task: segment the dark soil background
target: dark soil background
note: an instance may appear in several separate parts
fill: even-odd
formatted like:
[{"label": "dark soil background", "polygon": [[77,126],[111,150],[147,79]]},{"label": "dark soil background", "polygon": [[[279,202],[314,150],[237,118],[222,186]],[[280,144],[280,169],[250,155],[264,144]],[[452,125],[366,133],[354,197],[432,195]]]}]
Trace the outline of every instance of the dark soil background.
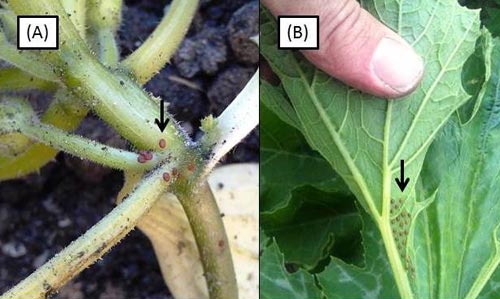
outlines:
[{"label": "dark soil background", "polygon": [[[29,274],[93,225],[114,207],[114,199],[123,182],[121,173],[100,167],[91,163],[60,153],[55,161],[42,168],[39,173],[20,179],[0,183],[0,293],[4,292]],[[146,85],[146,90],[171,102],[169,109],[195,139],[199,136],[199,119],[211,113],[218,115],[234,98],[244,86],[256,69],[258,61],[258,48],[247,38],[258,34],[258,1],[236,0],[201,0],[201,7],[184,42],[173,59],[172,63]],[[83,272],[59,292],[53,298],[80,299],[86,298],[107,299],[160,299],[171,298],[162,278],[154,253],[147,238],[140,231],[134,230],[101,260]],[[119,34],[122,56],[129,54],[145,40],[161,19],[165,5],[171,1],[145,1],[131,0],[126,2],[121,29]],[[95,116],[90,115],[79,128],[78,133],[114,146],[127,147],[127,143],[117,135]],[[258,161],[258,128],[225,159],[224,163],[250,161]],[[41,112],[46,103],[46,95],[31,93],[30,97]]]}]

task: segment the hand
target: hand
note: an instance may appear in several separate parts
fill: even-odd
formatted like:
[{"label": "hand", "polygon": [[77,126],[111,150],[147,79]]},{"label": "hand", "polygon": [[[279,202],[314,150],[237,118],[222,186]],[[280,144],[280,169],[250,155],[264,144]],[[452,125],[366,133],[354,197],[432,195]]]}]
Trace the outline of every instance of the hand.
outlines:
[{"label": "hand", "polygon": [[319,15],[320,25],[320,50],[306,50],[302,53],[315,65],[327,73],[349,85],[364,91],[378,96],[392,98],[404,96],[416,88],[422,77],[424,68],[422,59],[405,40],[377,20],[361,7],[356,0],[262,0],[274,15]]}]

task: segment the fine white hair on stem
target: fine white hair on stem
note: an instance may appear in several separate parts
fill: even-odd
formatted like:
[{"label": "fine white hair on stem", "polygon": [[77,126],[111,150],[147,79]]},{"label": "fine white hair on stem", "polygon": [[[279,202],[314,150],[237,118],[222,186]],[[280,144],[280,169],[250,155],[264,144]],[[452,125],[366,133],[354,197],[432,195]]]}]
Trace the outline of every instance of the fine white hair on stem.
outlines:
[{"label": "fine white hair on stem", "polygon": [[244,88],[229,106],[223,112],[218,118],[218,127],[220,131],[220,137],[216,144],[213,148],[211,158],[205,169],[205,174],[208,174],[222,157],[227,153],[251,132],[259,123],[259,72],[258,69]]}]

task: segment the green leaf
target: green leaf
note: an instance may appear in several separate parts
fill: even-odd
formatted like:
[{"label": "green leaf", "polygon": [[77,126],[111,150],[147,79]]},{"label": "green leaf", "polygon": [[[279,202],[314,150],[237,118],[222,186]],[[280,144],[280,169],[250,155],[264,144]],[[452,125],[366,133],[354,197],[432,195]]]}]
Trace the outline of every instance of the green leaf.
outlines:
[{"label": "green leaf", "polygon": [[[361,224],[358,212],[354,204],[354,198],[339,197],[337,194],[325,192],[309,187],[298,188],[293,193],[293,197],[299,197],[295,200],[301,203],[290,220],[284,223],[269,225],[264,224],[269,235],[273,236],[285,256],[286,261],[311,270],[317,266],[319,262],[329,257],[331,253],[345,256],[345,250],[352,251],[345,257],[352,258],[353,253],[358,253],[357,248]],[[334,252],[331,250],[336,244]]]},{"label": "green leaf", "polygon": [[477,9],[481,9],[481,21],[491,33],[495,37],[500,36],[500,0],[459,0],[459,2],[466,6],[470,8]]},{"label": "green leaf", "polygon": [[492,47],[491,34],[484,28],[480,39],[477,40],[475,53],[468,58],[463,67],[462,78],[462,83],[467,93],[471,96],[471,100],[468,101],[461,107],[457,111],[462,124],[465,124],[471,120],[477,112],[479,108],[487,86],[488,81],[491,75],[491,53]]},{"label": "green leaf", "polygon": [[489,8],[484,11],[484,17],[483,22],[485,25],[491,32],[494,36],[500,36],[500,3],[498,2],[496,3],[497,7],[493,8]]},{"label": "green leaf", "polygon": [[376,225],[366,213],[362,212],[364,225],[362,233],[364,248],[364,267],[360,267],[348,264],[337,258],[333,257],[330,264],[323,273],[318,274],[318,280],[328,299],[344,299],[348,298],[365,299],[388,299],[399,298],[392,274],[384,249],[384,245]]},{"label": "green leaf", "polygon": [[283,255],[281,254],[277,245],[273,242],[270,246],[265,249],[261,257],[260,284],[260,298],[265,299],[276,299],[280,298],[295,299],[322,299],[322,294],[318,287],[316,286],[313,275],[301,269],[294,273],[288,273],[284,265]]},{"label": "green leaf", "polygon": [[[420,85],[411,95],[399,100],[384,100],[365,94],[348,87],[325,74],[307,62],[297,53],[276,49],[276,23],[268,13],[262,18],[261,35],[261,49],[264,56],[280,79],[283,87],[300,122],[300,126],[309,144],[327,160],[344,180],[364,208],[373,218],[381,233],[400,293],[403,298],[413,298],[410,275],[413,271],[412,261],[407,262],[407,236],[416,216],[429,202],[417,202],[414,188],[420,172],[425,154],[435,135],[453,113],[470,98],[461,83],[462,68],[467,59],[474,51],[476,40],[480,36],[479,21],[479,11],[473,11],[459,5],[456,0],[422,0],[416,1],[373,0],[361,2],[364,7],[408,41],[423,58],[425,63],[425,75]],[[409,186],[402,193],[394,181],[400,171],[399,166],[400,160],[405,160],[405,174],[410,177]]]},{"label": "green leaf", "polygon": [[476,298],[500,262],[500,242],[499,238],[500,214],[500,150],[500,51],[500,40],[495,40],[492,56],[492,73],[487,85],[482,103],[475,117],[466,125],[462,125],[455,117],[449,122],[430,148],[421,174],[422,186],[418,193],[424,198],[435,192],[435,200],[416,221],[413,245],[410,249],[410,255],[414,263],[416,274],[414,282],[417,298]]},{"label": "green leaf", "polygon": [[[354,203],[354,199],[342,181],[332,170],[328,162],[318,154],[312,151],[300,132],[284,122],[293,123],[293,113],[282,111],[286,100],[279,88],[261,82],[261,118],[261,222],[267,234],[275,238],[287,261],[309,269],[316,267],[319,262],[327,258],[331,252],[335,241],[339,248],[355,248],[358,242],[354,241],[359,237],[359,218]],[[273,105],[272,113],[268,108],[268,104]],[[338,249],[340,255],[343,250]]]},{"label": "green leaf", "polygon": [[284,92],[281,88],[273,86],[265,81],[261,79],[260,92],[260,99],[263,104],[275,114],[284,122],[300,131],[301,129],[299,120],[293,108],[289,102],[286,98]]},{"label": "green leaf", "polygon": [[[401,100],[393,101],[382,100],[354,90],[336,81],[289,51],[278,50],[275,43],[275,20],[269,20],[262,25],[262,46],[263,53],[280,79],[312,146],[316,149],[333,165],[368,211],[374,215],[381,215],[384,201],[389,201],[390,194],[401,194],[393,180],[399,171],[399,159],[406,159],[406,170],[410,178],[417,178],[423,156],[434,135],[447,119],[468,97],[461,85],[461,68],[468,56],[473,52],[475,40],[479,35],[479,24],[478,13],[459,6],[455,0],[440,1],[423,0],[407,2],[399,8],[396,1],[388,1],[383,10],[379,10],[378,17],[396,30],[420,52],[425,60],[426,74],[419,88],[411,95]],[[374,12],[377,1],[365,1],[364,5]],[[418,7],[430,13],[420,15]],[[402,23],[395,22],[400,18]],[[411,185],[416,179],[410,180]]]},{"label": "green leaf", "polygon": [[345,194],[349,192],[340,178],[332,171],[329,163],[318,154],[311,150],[305,141],[300,132],[283,122],[264,105],[261,105],[261,142],[260,146],[261,158],[261,175],[260,179],[261,207],[264,222],[271,219],[282,221],[290,214],[289,209],[295,209],[298,203],[291,204],[292,195],[293,190],[302,186],[311,185],[324,190],[334,191]]},{"label": "green leaf", "polygon": [[265,232],[263,230],[261,226],[259,229],[259,251],[262,252],[269,242],[269,238]]}]

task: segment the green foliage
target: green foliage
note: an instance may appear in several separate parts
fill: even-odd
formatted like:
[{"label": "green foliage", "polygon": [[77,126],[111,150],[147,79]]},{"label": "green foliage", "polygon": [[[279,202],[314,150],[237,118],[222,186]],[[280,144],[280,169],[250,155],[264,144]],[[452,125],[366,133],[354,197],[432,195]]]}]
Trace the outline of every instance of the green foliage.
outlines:
[{"label": "green foliage", "polygon": [[[311,187],[296,188],[292,196],[296,206],[296,211],[287,213],[290,218],[281,223],[273,224],[263,224],[267,229],[268,233],[274,237],[289,262],[299,265],[307,269],[313,269],[318,266],[333,253],[341,255],[350,243],[349,249],[359,251],[359,237],[360,221],[358,213],[353,204],[352,198],[347,198],[339,196],[334,193],[323,192]],[[341,244],[340,248],[336,247],[336,243]]]},{"label": "green foliage", "polygon": [[[500,40],[496,40],[492,55],[492,75],[479,111],[469,124],[463,126],[455,117],[450,120],[431,146],[421,176],[422,184],[417,193],[420,197],[427,197],[435,193],[434,201],[417,220],[415,227],[414,247],[410,248],[412,258],[415,262],[417,273],[415,279],[417,298],[475,298],[486,282],[500,261],[500,247],[498,231],[500,224],[500,203],[498,199],[500,192],[500,154],[498,150],[500,143],[500,96],[497,91],[500,81]],[[440,283],[439,287],[428,285],[431,277],[439,278]]]},{"label": "green foliage", "polygon": [[458,0],[461,4],[471,8],[477,9],[481,9],[481,21],[484,26],[491,32],[493,36],[500,36],[500,0]]},{"label": "green foliage", "polygon": [[[347,87],[314,68],[297,53],[277,50],[275,43],[275,21],[264,10],[261,45],[263,54],[281,81],[279,87],[262,82],[262,177],[281,174],[277,166],[284,165],[291,177],[275,182],[267,178],[261,181],[264,192],[261,201],[264,232],[275,240],[268,255],[283,252],[285,262],[299,267],[301,277],[312,275],[315,279],[302,288],[315,287],[323,293],[315,298],[499,298],[500,271],[495,271],[500,261],[500,205],[498,199],[500,192],[500,107],[500,39],[492,41],[488,31],[479,29],[479,13],[460,6],[453,0],[439,2],[423,0],[411,2],[383,1],[363,1],[364,6],[407,39],[424,58],[426,71],[422,84],[412,95],[397,101],[378,99]],[[282,281],[283,273],[266,267],[267,258],[261,264],[267,282],[261,286],[270,293]],[[410,178],[410,186],[402,193],[393,181],[399,174],[399,159],[405,159],[405,171]],[[290,152],[304,154],[316,158],[313,172],[305,172],[312,163],[308,160],[287,158]],[[358,238],[360,213],[364,224],[361,236],[363,247],[360,253],[351,243]],[[358,219],[358,224],[347,224],[352,228],[345,231],[341,219],[350,213]],[[329,171],[318,166],[329,167],[331,179],[341,176],[353,195],[345,190],[340,180],[324,183]],[[351,208],[339,209],[339,202],[348,207],[354,196],[361,205],[359,213]],[[350,248],[350,254],[339,251],[339,247]],[[267,153],[278,148],[280,156]],[[320,156],[310,151],[307,145],[314,149]],[[333,257],[325,260],[325,252]]]},{"label": "green foliage", "polygon": [[[292,199],[292,190],[305,185],[311,185],[317,188],[326,190],[331,189],[340,193],[348,193],[347,189],[339,177],[331,172],[331,166],[319,155],[311,150],[304,139],[298,131],[284,123],[264,106],[261,110],[262,125],[261,134],[261,166],[270,170],[261,174],[262,189],[260,189],[261,197],[264,197],[261,207],[265,220],[272,216],[276,218],[279,211],[284,208],[290,207],[290,202]],[[266,91],[262,89],[262,97],[267,97]]]},{"label": "green foliage", "polygon": [[[290,52],[279,51],[275,45],[275,22],[270,21],[263,24],[261,46],[264,55],[280,79],[301,123],[304,134],[314,149],[321,153],[344,179],[365,209],[375,217],[379,217],[387,206],[391,195],[407,197],[416,180],[410,180],[410,185],[402,195],[395,184],[390,184],[399,171],[399,159],[406,159],[406,171],[411,178],[418,175],[425,152],[437,130],[455,110],[469,98],[461,85],[461,67],[473,51],[475,42],[480,33],[478,12],[467,10],[450,0],[439,3],[431,1],[410,2],[402,8],[403,20],[410,24],[416,20],[429,26],[418,28],[396,24],[398,12],[391,9],[379,10],[381,20],[395,20],[391,27],[401,27],[400,34],[413,44],[426,62],[426,75],[418,89],[411,95],[402,100],[394,101],[381,100],[354,90],[334,80]],[[421,20],[414,7],[427,5],[427,10],[434,10],[434,15],[424,15]],[[375,10],[375,3],[366,3],[367,8]]]},{"label": "green foliage", "polygon": [[273,243],[266,248],[261,256],[260,294],[260,298],[266,299],[287,298],[293,299],[316,298],[321,298],[321,291],[315,286],[314,277],[310,274],[302,270],[300,270],[294,273],[288,273],[283,262],[283,257],[275,243]]},{"label": "green foliage", "polygon": [[364,225],[362,233],[364,249],[363,266],[361,267],[349,264],[333,256],[330,264],[323,272],[318,275],[318,280],[327,298],[336,298],[340,299],[347,298],[370,299],[375,298],[397,298],[398,294],[386,255],[385,254],[383,244],[376,226],[366,213],[362,213],[364,220]]},{"label": "green foliage", "polygon": [[[337,240],[351,241],[354,251],[359,243],[355,240],[356,231],[359,231],[359,218],[353,203],[353,199],[343,181],[331,171],[331,166],[319,155],[310,149],[300,132],[285,123],[263,104],[261,108],[261,166],[264,171],[261,174],[261,223],[274,238],[289,261],[313,270],[323,260],[328,257]],[[272,85],[261,89],[261,100],[271,96]]]}]

